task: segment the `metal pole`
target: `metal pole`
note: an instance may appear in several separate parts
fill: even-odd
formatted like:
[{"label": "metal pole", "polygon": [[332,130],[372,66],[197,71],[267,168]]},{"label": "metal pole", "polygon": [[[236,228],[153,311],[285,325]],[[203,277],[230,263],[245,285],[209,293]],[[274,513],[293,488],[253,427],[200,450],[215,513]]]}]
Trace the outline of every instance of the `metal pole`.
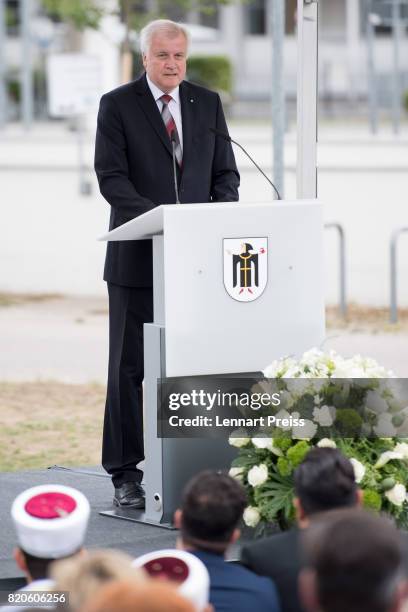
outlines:
[{"label": "metal pole", "polygon": [[[370,128],[372,133],[376,135],[378,128],[378,105],[374,56],[375,24],[377,15],[372,14],[369,9],[367,23],[367,66],[368,86],[369,108],[369,112]],[[371,9],[371,0],[368,0],[368,8]]]},{"label": "metal pole", "polygon": [[6,70],[5,50],[6,38],[6,21],[5,0],[0,0],[0,128],[3,128],[6,122],[7,101],[6,92],[6,84],[5,80]]},{"label": "metal pole", "polygon": [[31,0],[20,0],[21,31],[22,47],[22,69],[21,73],[22,93],[22,116],[24,128],[28,129],[31,127],[33,119],[33,81],[31,51],[30,28]]},{"label": "metal pole", "polygon": [[340,313],[343,318],[346,318],[347,314],[346,282],[346,257],[345,234],[344,230],[341,224],[337,223],[325,224],[325,229],[336,229],[339,236],[339,307]]},{"label": "metal pole", "polygon": [[318,0],[298,0],[297,8],[298,22],[298,46],[297,91],[297,195],[298,199],[317,198],[317,94],[318,74],[317,70],[318,62]]},{"label": "metal pole", "polygon": [[272,107],[273,149],[273,180],[276,187],[281,196],[284,197],[284,144],[285,122],[285,88],[283,76],[283,52],[285,28],[285,0],[272,0],[272,9],[271,13],[272,19],[272,42],[273,46],[272,69],[272,93],[271,97]]},{"label": "metal pole", "polygon": [[393,83],[392,106],[392,117],[393,133],[398,134],[400,130],[401,110],[401,77],[399,69],[400,28],[400,0],[392,0],[392,14],[393,48]]},{"label": "metal pole", "polygon": [[76,124],[77,132],[78,154],[79,178],[79,193],[82,195],[87,196],[91,195],[92,191],[92,187],[90,181],[86,179],[86,165],[84,159],[84,144],[85,146],[84,138],[85,134],[84,123],[84,117],[79,115],[78,114]]},{"label": "metal pole", "polygon": [[397,323],[398,319],[397,296],[397,275],[396,264],[397,246],[397,242],[398,232],[394,232],[391,239],[390,250],[390,323]]},{"label": "metal pole", "polygon": [[390,242],[390,323],[397,323],[398,321],[397,287],[397,245],[399,237],[402,233],[408,232],[408,227],[404,227],[393,231]]}]

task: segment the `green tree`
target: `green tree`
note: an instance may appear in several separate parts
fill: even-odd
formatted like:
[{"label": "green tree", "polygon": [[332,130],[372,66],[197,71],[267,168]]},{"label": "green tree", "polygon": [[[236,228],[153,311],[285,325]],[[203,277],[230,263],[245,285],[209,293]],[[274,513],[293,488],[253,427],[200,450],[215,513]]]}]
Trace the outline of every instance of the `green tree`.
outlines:
[{"label": "green tree", "polygon": [[43,7],[50,17],[58,21],[67,22],[80,31],[82,31],[86,28],[90,28],[97,29],[103,16],[106,12],[101,3],[96,0],[42,0]]},{"label": "green tree", "polygon": [[[152,19],[165,18],[174,11],[175,6],[180,9],[180,14],[193,8],[203,13],[212,14],[218,5],[227,5],[232,0],[156,0],[154,10],[146,10],[144,0],[118,0],[118,6],[117,13],[125,25],[126,29],[121,51],[122,57],[122,82],[131,80],[132,70],[132,47],[130,34],[132,30],[139,30]],[[111,9],[106,9],[106,3],[102,0],[41,0],[43,7],[50,17],[56,20],[68,23],[75,29],[81,32],[86,28],[98,29],[101,20],[104,15],[111,13]]]}]

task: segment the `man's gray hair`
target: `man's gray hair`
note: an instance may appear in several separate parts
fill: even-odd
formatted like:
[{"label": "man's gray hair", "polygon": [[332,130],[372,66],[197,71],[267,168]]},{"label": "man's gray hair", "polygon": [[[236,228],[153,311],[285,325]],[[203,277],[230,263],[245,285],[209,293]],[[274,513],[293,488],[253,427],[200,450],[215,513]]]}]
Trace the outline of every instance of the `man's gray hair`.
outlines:
[{"label": "man's gray hair", "polygon": [[185,37],[187,44],[187,51],[190,43],[190,35],[186,27],[173,21],[165,19],[160,19],[149,22],[140,32],[140,49],[142,54],[146,54],[151,44],[153,36],[157,34],[161,34],[170,38],[175,38],[181,34]]}]

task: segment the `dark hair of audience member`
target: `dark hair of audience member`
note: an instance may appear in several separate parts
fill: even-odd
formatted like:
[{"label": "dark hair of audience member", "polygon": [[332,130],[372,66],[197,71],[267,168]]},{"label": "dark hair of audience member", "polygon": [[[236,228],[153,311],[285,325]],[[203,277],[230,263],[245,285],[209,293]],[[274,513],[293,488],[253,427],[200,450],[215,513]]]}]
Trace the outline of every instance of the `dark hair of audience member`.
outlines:
[{"label": "dark hair of audience member", "polygon": [[223,552],[228,544],[233,532],[237,527],[241,519],[247,503],[245,491],[242,485],[228,475],[212,471],[203,471],[194,477],[189,483],[184,491],[181,507],[182,512],[181,533],[183,541],[201,549]]},{"label": "dark hair of audience member", "polygon": [[295,495],[299,498],[302,508],[306,515],[342,507],[350,507],[357,504],[357,488],[354,471],[352,464],[339,450],[330,448],[314,448],[307,455],[304,460],[296,469],[294,473],[294,481]]},{"label": "dark hair of audience member", "polygon": [[387,612],[392,609],[402,577],[402,568],[403,560],[399,533],[389,520],[366,512],[360,509],[350,509],[330,512],[318,519],[304,534],[304,542],[306,557],[306,566],[315,571],[315,587],[319,610],[326,612]]},{"label": "dark hair of audience member", "polygon": [[[49,571],[51,564],[57,560],[53,558],[41,558],[30,554],[20,548],[21,552],[24,556],[28,571],[33,580],[39,580],[44,579],[48,577]],[[78,554],[79,550],[63,558],[66,559],[73,557]]]},{"label": "dark hair of audience member", "polygon": [[160,583],[153,581],[149,583],[137,585],[127,581],[119,581],[107,585],[102,588],[89,603],[82,608],[82,612],[191,612],[195,612],[193,604],[179,594],[174,586],[166,583]]}]

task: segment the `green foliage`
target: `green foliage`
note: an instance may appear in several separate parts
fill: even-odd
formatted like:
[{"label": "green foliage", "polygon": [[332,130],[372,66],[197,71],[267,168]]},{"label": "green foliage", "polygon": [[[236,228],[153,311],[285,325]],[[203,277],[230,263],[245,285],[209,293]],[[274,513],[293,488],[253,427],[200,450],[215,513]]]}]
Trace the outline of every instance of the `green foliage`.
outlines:
[{"label": "green foliage", "polygon": [[365,489],[363,492],[363,505],[365,509],[370,510],[377,512],[381,511],[382,502],[380,494],[376,491],[369,489]]},{"label": "green foliage", "polygon": [[241,467],[245,468],[248,472],[253,466],[258,464],[259,458],[257,454],[253,450],[241,449],[238,457],[232,461],[232,467]]},{"label": "green foliage", "polygon": [[361,417],[354,409],[348,408],[344,408],[342,409],[338,409],[336,415],[336,428],[340,435],[343,435],[349,437],[355,437],[360,433],[363,422]]},{"label": "green foliage", "polygon": [[60,21],[69,22],[77,29],[81,31],[88,27],[89,28],[97,29],[101,19],[105,13],[102,3],[95,0],[41,0],[44,8],[50,17]]},{"label": "green foliage", "polygon": [[[232,466],[244,468],[243,482],[247,489],[249,504],[257,506],[261,516],[261,524],[257,527],[262,529],[262,524],[276,523],[283,529],[290,527],[295,519],[293,506],[294,490],[293,474],[296,468],[303,460],[309,451],[318,443],[318,439],[297,441],[286,437],[273,438],[275,447],[280,446],[284,456],[279,457],[267,449],[259,449],[251,443],[239,450],[239,456],[233,461]],[[400,528],[408,528],[408,501],[401,506],[391,503],[385,494],[397,484],[406,484],[408,480],[408,459],[391,459],[379,469],[376,465],[382,454],[394,450],[397,443],[406,440],[393,438],[350,438],[336,438],[335,442],[337,446],[347,457],[356,459],[364,466],[365,472],[361,484],[363,495],[363,504],[366,509],[378,512],[384,511],[392,516]],[[246,479],[249,469],[264,462],[268,467],[269,478],[265,483],[256,487],[251,487]]]},{"label": "green foliage", "polygon": [[288,527],[294,518],[293,495],[293,477],[283,477],[276,473],[272,473],[268,481],[256,489],[254,496],[255,501],[266,520],[272,522],[278,518],[282,526]]},{"label": "green foliage", "polygon": [[279,457],[277,461],[277,470],[280,475],[284,477],[288,476],[292,473],[293,467],[289,460],[287,458],[283,457]]},{"label": "green foliage", "polygon": [[394,478],[390,477],[388,477],[381,481],[380,486],[381,490],[385,492],[391,489],[395,486],[396,482]]},{"label": "green foliage", "polygon": [[232,91],[232,66],[228,57],[224,56],[197,56],[189,56],[187,67],[187,72],[189,80],[213,90],[230,94]]},{"label": "green foliage", "polygon": [[287,452],[287,456],[290,461],[294,467],[298,466],[303,460],[309,451],[311,446],[305,441],[299,441],[292,446]]},{"label": "green foliage", "polygon": [[273,437],[274,446],[279,449],[285,452],[292,446],[292,441],[290,437],[284,436]]},{"label": "green foliage", "polygon": [[403,95],[403,105],[406,111],[408,112],[408,91],[406,91]]},{"label": "green foliage", "polygon": [[9,98],[16,103],[20,103],[21,97],[21,83],[19,79],[15,77],[6,78],[6,87]]}]

